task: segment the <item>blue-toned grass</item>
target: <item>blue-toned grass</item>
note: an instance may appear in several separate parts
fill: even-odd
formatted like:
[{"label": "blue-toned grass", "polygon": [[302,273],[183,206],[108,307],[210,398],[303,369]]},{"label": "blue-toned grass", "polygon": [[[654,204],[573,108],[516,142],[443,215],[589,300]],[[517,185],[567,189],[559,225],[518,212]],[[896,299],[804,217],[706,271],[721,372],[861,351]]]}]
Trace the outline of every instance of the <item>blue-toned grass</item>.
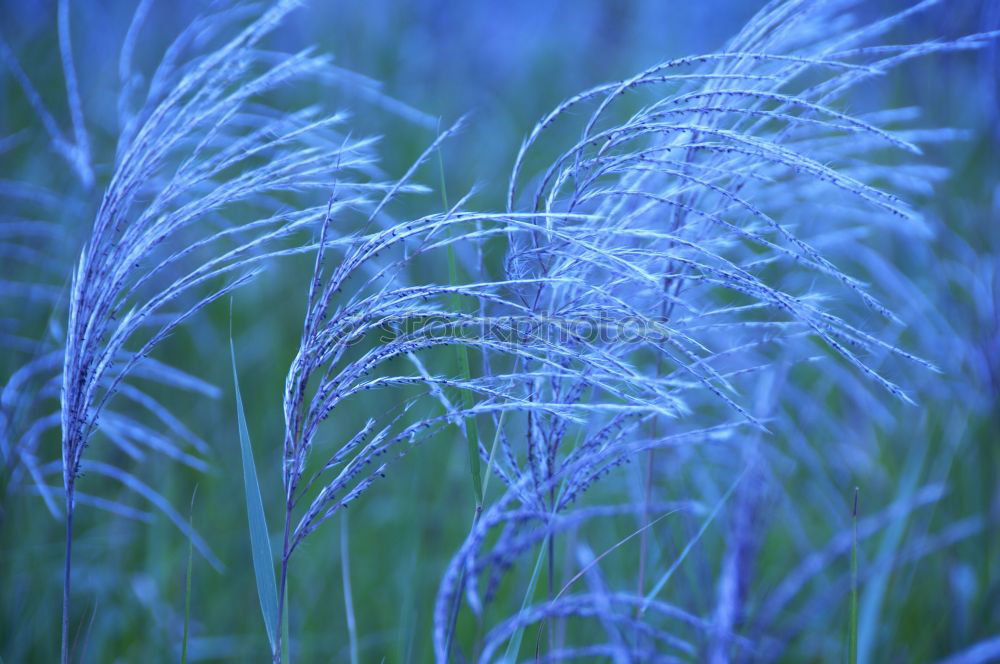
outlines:
[{"label": "blue-toned grass", "polygon": [[[196,17],[146,0],[104,16],[62,0],[52,11],[51,62],[3,28],[0,193],[9,204],[0,224],[1,453],[2,619],[0,654],[11,661],[94,658],[232,659],[398,661],[762,661],[841,658],[848,623],[848,658],[984,661],[996,653],[994,456],[988,443],[996,426],[996,238],[983,219],[996,210],[996,166],[975,147],[994,118],[969,102],[996,57],[994,12],[973,2],[880,7],[851,0],[782,0],[751,16],[721,0],[717,19],[744,27],[671,54],[672,45],[615,47],[615,28],[645,35],[653,17],[684,26],[693,9],[513,4],[501,11],[466,6],[462,26],[420,4],[390,12],[376,29],[365,9],[220,3]],[[388,82],[384,88],[299,45],[318,25],[331,25],[352,58],[359,46],[399,58],[388,70],[364,57],[340,60]],[[233,315],[240,358],[239,427],[228,417],[225,317],[216,299],[237,291]],[[404,103],[456,118],[493,86],[505,86],[506,125],[489,106],[435,136],[436,120]],[[111,79],[97,75],[89,55],[98,27],[120,35]],[[567,82],[541,86],[515,69],[563,67]],[[420,93],[420,71],[433,71],[453,97]],[[470,54],[423,70],[428,53],[448,53],[454,39]],[[203,488],[196,518],[176,512],[196,481]],[[934,100],[923,82],[935,66],[949,69]],[[866,497],[861,518],[844,501],[855,484]],[[545,39],[517,40],[535,21]],[[12,26],[29,20],[25,10],[8,7]],[[337,529],[318,527],[355,510]],[[267,628],[250,609],[261,599]],[[947,618],[931,608],[946,595]]]}]

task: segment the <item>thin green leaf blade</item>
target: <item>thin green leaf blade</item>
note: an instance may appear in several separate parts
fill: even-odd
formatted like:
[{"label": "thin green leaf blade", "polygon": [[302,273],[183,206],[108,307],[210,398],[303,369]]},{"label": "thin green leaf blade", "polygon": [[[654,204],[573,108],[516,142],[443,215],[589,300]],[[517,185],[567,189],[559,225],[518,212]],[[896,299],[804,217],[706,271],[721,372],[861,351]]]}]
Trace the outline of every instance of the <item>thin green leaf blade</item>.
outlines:
[{"label": "thin green leaf blade", "polygon": [[[188,542],[189,546],[187,563],[184,608],[182,646],[181,655],[181,664],[187,664],[187,654],[189,635],[190,602],[191,592],[191,585],[193,561],[193,539],[189,537]],[[192,495],[189,516],[189,526],[193,531],[193,507],[196,490]]]},{"label": "thin green leaf blade", "polygon": [[501,411],[491,447],[482,488],[482,499],[485,500],[491,474],[491,470],[494,462],[495,455],[505,422],[507,410]]},{"label": "thin green leaf blade", "polygon": [[749,467],[744,468],[720,499],[700,527],[692,539],[688,542],[674,561],[651,590],[645,597],[640,609],[640,616],[644,614],[652,600],[656,597],[704,534],[736,489],[748,471]]},{"label": "thin green leaf blade", "polygon": [[[876,649],[879,634],[884,626],[883,607],[893,570],[891,562],[897,558],[905,540],[906,530],[910,527],[911,513],[905,513],[892,521],[881,535],[877,557],[871,565],[872,573],[866,576],[864,592],[859,591],[857,642],[857,664],[871,664],[878,661]],[[930,448],[926,437],[908,448],[907,460],[896,491],[897,501],[911,498],[917,491]]]},{"label": "thin green leaf blade", "polygon": [[239,386],[234,345],[230,334],[230,342],[238,420],[244,483],[246,498],[252,558],[260,604],[271,649],[275,648],[278,626],[278,614],[277,593],[272,553],[266,520]]},{"label": "thin green leaf blade", "polygon": [[[479,454],[479,442],[478,427],[475,415],[465,417],[465,432],[476,504],[477,514],[482,508],[484,495],[481,465]],[[457,360],[461,378],[467,381],[471,379],[471,371],[467,347],[459,343],[456,347]],[[453,246],[449,243],[447,250],[450,286],[460,285],[457,264]],[[443,158],[439,148],[438,152],[441,184],[442,200],[444,207],[448,208],[446,188],[444,175]],[[470,411],[475,405],[474,395],[468,390],[462,390],[463,410]],[[452,307],[455,312],[462,312],[462,297],[454,293],[450,297]]]},{"label": "thin green leaf blade", "polygon": [[[542,563],[547,549],[544,542],[541,547],[524,597],[522,601],[520,612],[522,613],[526,611],[533,598],[542,567]],[[517,628],[508,641],[507,647],[502,661],[508,664],[512,664],[517,661],[523,639],[525,625],[521,624]],[[551,536],[551,532],[546,538],[546,543]]]},{"label": "thin green leaf blade", "polygon": [[[477,422],[474,415],[465,416],[465,433],[469,458],[477,511],[481,509],[483,504],[483,488],[481,464],[479,453],[479,439]],[[457,345],[457,358],[461,377],[467,381],[471,379],[471,372],[467,348],[463,345]],[[473,394],[468,390],[462,390],[463,410],[470,411],[476,406]],[[458,280],[454,268],[454,258],[449,245],[449,261],[452,285],[456,284]],[[458,295],[454,295],[453,300],[453,305],[456,311],[461,311],[461,303]]]}]

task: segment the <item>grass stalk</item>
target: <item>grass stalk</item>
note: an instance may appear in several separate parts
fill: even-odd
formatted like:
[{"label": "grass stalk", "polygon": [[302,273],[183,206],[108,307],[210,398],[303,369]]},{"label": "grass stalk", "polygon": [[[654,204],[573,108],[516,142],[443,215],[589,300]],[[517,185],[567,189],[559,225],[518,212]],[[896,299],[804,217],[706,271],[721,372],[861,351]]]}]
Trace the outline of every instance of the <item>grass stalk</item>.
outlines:
[{"label": "grass stalk", "polygon": [[[193,541],[189,536],[188,541],[188,555],[186,576],[182,642],[181,647],[181,664],[187,664],[187,655],[189,635],[190,602],[191,592],[191,587],[193,560]],[[189,516],[189,525],[193,530],[193,510],[194,500],[197,489],[192,494]]]},{"label": "grass stalk", "polygon": [[69,482],[66,488],[65,550],[63,588],[63,604],[61,628],[61,664],[69,664],[70,659],[69,644],[69,631],[71,584],[72,550],[72,532],[74,508],[74,490],[73,483]]},{"label": "grass stalk", "polygon": [[290,524],[292,516],[291,512],[292,508],[291,502],[289,499],[286,503],[286,509],[283,532],[283,544],[277,600],[278,600],[277,615],[278,633],[274,656],[276,664],[280,664],[281,661],[290,662],[290,656],[282,654],[291,650],[288,641],[287,588],[288,565],[290,553],[289,549],[290,539]]},{"label": "grass stalk", "polygon": [[341,514],[340,525],[340,544],[342,579],[346,620],[349,640],[350,660],[351,664],[359,664],[356,622],[350,576],[349,539],[349,530],[346,510]]},{"label": "grass stalk", "polygon": [[849,664],[857,664],[858,660],[858,517],[858,499],[859,489],[855,486],[852,514],[852,529],[853,527],[851,562],[851,585],[849,639]]}]

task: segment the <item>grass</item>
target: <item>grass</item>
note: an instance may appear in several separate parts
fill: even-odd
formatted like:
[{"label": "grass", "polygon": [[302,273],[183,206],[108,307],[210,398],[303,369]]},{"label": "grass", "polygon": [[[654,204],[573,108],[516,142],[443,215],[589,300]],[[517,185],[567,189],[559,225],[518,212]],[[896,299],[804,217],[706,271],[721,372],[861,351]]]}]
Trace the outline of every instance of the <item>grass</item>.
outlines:
[{"label": "grass", "polygon": [[[403,9],[375,6],[295,10],[278,2],[261,15],[227,4],[194,18],[147,1],[101,28],[123,42],[116,84],[94,74],[95,14],[60,1],[41,40],[5,30],[0,45],[0,194],[8,205],[1,223],[0,332],[0,491],[0,622],[0,654],[9,661],[148,658],[315,660],[517,660],[534,631],[533,659],[818,661],[843,655],[840,605],[849,607],[848,661],[883,659],[985,661],[995,650],[995,533],[988,443],[996,421],[995,353],[991,352],[996,235],[976,220],[991,217],[995,165],[955,141],[956,116],[983,142],[995,117],[973,104],[995,48],[990,12],[960,3],[940,22],[941,3],[925,2],[908,11],[844,0],[771,3],[757,15],[721,0],[711,29],[699,30],[694,8],[509,7],[508,13],[465,7],[461,30],[419,3]],[[385,80],[385,86],[333,66],[322,51],[285,50],[312,32],[337,42],[338,61]],[[234,392],[216,352],[227,336],[221,299],[239,289],[229,335]],[[435,136],[430,113],[453,118],[489,98],[502,100]],[[865,517],[840,509],[848,477],[865,486]],[[59,610],[38,599],[63,590],[62,641],[52,637]],[[220,572],[207,573],[191,591],[194,550]],[[476,510],[471,525],[459,516],[471,473]],[[195,487],[204,493],[186,520],[174,509]],[[441,203],[428,194],[436,152]],[[238,431],[218,426],[232,399]],[[22,13],[3,7],[4,24],[22,26]],[[282,521],[277,537],[264,518],[272,508]],[[187,556],[186,586],[170,583]],[[921,80],[943,82],[931,100]],[[396,44],[417,55],[399,64]],[[858,569],[859,548],[877,553]],[[329,562],[339,542],[341,575]],[[545,39],[521,39],[536,24]]]},{"label": "grass", "polygon": [[[481,513],[484,497],[484,484],[480,462],[478,424],[474,415],[464,418],[464,432],[466,437],[476,514]],[[468,349],[465,345],[457,345],[455,349],[460,377],[468,382],[472,379]],[[459,277],[454,245],[449,244],[447,251],[449,282],[451,286],[456,287],[462,283]],[[443,209],[449,209],[443,156],[439,147],[438,152],[439,180]],[[462,392],[462,401],[465,411],[471,411],[474,407],[474,394],[467,390]],[[451,308],[459,313],[463,310],[461,296],[454,292],[451,297]]]},{"label": "grass", "polygon": [[[185,581],[183,631],[181,643],[181,663],[186,664],[187,660],[190,620],[191,583],[193,574],[193,554],[194,552],[193,541],[189,539],[186,574]],[[189,515],[189,526],[193,529],[194,500],[197,488],[196,486],[191,498],[191,505]]]},{"label": "grass", "polygon": [[340,518],[340,542],[342,581],[350,653],[350,664],[355,664],[359,663],[356,621],[354,611],[350,580],[349,535],[348,518],[346,513]]},{"label": "grass", "polygon": [[269,643],[276,659],[280,659],[280,645],[281,613],[278,608],[278,594],[275,582],[273,557],[268,529],[242,400],[240,394],[234,342],[230,336],[230,344],[239,437],[245,494],[245,501],[249,528],[250,546],[259,601]]},{"label": "grass", "polygon": [[850,596],[848,660],[850,664],[857,664],[858,658],[858,543],[857,525],[859,489],[855,486],[852,513],[852,532]]}]

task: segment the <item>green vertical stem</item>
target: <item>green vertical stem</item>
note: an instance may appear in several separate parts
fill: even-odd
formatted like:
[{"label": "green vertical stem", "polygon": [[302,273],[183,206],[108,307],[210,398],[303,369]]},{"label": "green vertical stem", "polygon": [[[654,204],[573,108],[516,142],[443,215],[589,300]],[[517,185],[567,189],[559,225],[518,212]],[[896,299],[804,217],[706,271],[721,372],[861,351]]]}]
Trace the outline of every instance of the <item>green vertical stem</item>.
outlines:
[{"label": "green vertical stem", "polygon": [[64,579],[63,590],[63,607],[61,631],[61,664],[69,664],[69,622],[71,583],[72,539],[72,531],[74,500],[74,488],[72,482],[67,484],[65,501],[66,507],[65,541]]},{"label": "green vertical stem", "polygon": [[[187,654],[189,635],[189,627],[190,605],[191,587],[193,564],[193,540],[189,535],[188,542],[189,545],[186,575],[183,627],[181,658],[181,664],[187,664]],[[197,488],[192,494],[191,503],[189,514],[189,526],[193,533],[193,510],[194,500]]]},{"label": "green vertical stem", "polygon": [[850,629],[849,646],[849,664],[857,664],[858,658],[858,524],[858,499],[859,489],[855,486],[852,516],[853,535],[852,544],[851,571]]},{"label": "green vertical stem", "polygon": [[340,538],[342,581],[347,626],[349,639],[350,659],[351,664],[359,664],[356,623],[352,595],[350,575],[349,542],[349,529],[347,519],[347,511],[345,510],[341,513],[340,528]]}]

